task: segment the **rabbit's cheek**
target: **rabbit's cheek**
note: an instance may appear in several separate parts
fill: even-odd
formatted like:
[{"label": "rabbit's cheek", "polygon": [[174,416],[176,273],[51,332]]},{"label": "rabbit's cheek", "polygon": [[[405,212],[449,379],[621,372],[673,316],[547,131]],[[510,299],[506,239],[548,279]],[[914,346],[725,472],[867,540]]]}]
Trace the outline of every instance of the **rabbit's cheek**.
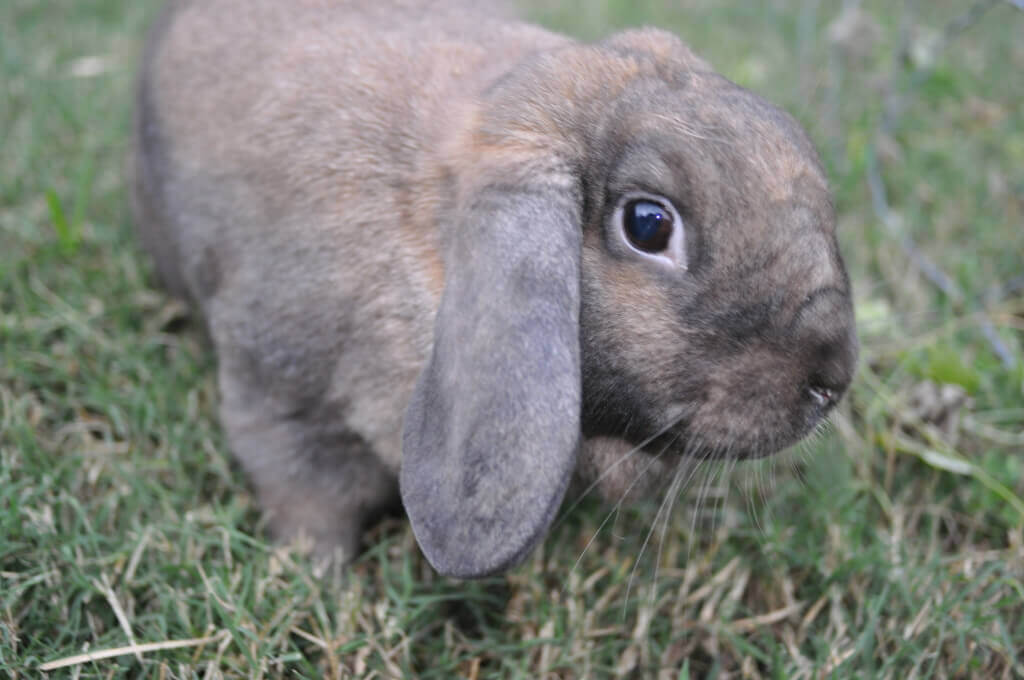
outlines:
[{"label": "rabbit's cheek", "polygon": [[584,249],[582,265],[582,285],[584,292],[581,309],[582,333],[594,340],[584,345],[594,360],[628,369],[629,374],[646,389],[656,386],[675,364],[681,331],[680,321],[671,312],[675,306],[671,289],[661,286],[649,272],[650,264],[645,262],[615,262],[595,251]]}]

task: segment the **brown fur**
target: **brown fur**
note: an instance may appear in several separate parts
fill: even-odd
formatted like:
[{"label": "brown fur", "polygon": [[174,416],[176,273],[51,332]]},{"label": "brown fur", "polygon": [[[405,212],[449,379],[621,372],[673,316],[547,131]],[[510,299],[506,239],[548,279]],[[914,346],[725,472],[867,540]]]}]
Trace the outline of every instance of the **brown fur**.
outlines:
[{"label": "brown fur", "polygon": [[[351,558],[364,522],[396,501],[398,475],[417,537],[433,563],[446,572],[469,577],[509,567],[539,540],[561,498],[580,450],[579,473],[613,496],[628,489],[651,455],[667,450],[659,471],[683,451],[742,456],[766,455],[799,439],[824,415],[807,390],[823,383],[840,395],[849,381],[856,352],[848,281],[837,250],[830,196],[813,147],[794,120],[722,78],[671,34],[649,29],[626,32],[587,46],[467,3],[323,0],[171,0],[150,37],[140,80],[136,126],[135,207],[140,236],[170,290],[196,302],[218,351],[222,417],[232,448],[256,486],[275,533],[285,538],[308,533],[323,553],[340,546]],[[628,250],[611,218],[620,196],[640,190],[675,203],[684,221],[687,267],[671,271]],[[639,446],[644,450],[623,466],[614,464]]]}]

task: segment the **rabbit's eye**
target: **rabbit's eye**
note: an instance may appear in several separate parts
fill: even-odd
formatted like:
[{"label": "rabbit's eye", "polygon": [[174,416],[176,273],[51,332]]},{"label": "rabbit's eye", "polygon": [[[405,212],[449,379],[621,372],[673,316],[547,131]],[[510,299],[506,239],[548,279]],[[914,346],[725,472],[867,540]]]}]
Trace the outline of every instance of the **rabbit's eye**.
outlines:
[{"label": "rabbit's eye", "polygon": [[635,248],[648,253],[658,253],[664,251],[668,247],[673,228],[673,220],[671,212],[659,204],[645,200],[635,200],[628,203],[624,208],[622,218],[624,231],[629,241]]}]

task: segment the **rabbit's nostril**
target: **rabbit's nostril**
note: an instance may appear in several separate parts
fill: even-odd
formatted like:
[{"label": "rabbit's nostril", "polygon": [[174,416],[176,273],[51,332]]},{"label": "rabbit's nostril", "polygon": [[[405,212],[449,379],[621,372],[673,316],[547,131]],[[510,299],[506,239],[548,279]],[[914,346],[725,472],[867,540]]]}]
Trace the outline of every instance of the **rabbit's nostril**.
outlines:
[{"label": "rabbit's nostril", "polygon": [[827,409],[832,407],[837,403],[839,394],[837,390],[818,385],[812,385],[806,389],[811,398],[820,408]]}]

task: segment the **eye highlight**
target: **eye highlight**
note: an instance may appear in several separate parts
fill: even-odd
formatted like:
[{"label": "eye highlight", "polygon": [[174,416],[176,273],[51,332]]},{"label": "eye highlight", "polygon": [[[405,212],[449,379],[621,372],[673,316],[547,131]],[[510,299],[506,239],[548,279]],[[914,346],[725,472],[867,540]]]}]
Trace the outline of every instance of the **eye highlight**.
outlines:
[{"label": "eye highlight", "polygon": [[672,213],[657,203],[647,200],[640,199],[631,201],[625,205],[622,215],[622,224],[626,237],[633,246],[642,251],[649,253],[659,253],[667,249],[673,232],[673,220]]}]

